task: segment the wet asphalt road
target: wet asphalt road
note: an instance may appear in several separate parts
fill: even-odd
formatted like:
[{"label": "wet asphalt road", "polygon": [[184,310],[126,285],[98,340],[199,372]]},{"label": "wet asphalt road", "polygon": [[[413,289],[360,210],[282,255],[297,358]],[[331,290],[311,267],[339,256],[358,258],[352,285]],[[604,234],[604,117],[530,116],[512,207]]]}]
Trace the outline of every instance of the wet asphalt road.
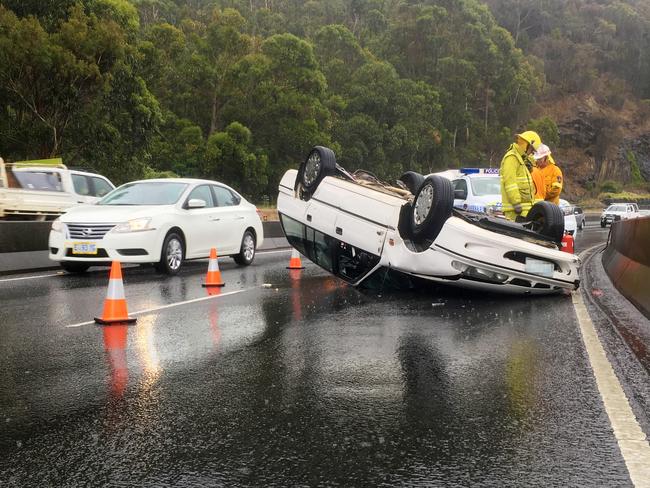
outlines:
[{"label": "wet asphalt road", "polygon": [[[356,291],[307,262],[305,270],[287,272],[288,252],[258,255],[254,266],[238,269],[230,259],[219,260],[226,286],[218,297],[139,315],[136,326],[75,325],[98,315],[106,291],[107,271],[92,272],[83,277],[45,273],[48,277],[0,282],[0,485],[5,486],[442,486],[627,486],[631,484],[594,380],[569,296],[529,298],[479,295],[438,289],[409,293],[381,293]],[[149,268],[124,269],[124,280],[130,312],[207,296],[201,285],[205,265],[190,265],[178,277],[164,278]],[[579,251],[604,240],[607,234],[591,224],[576,240]]]}]

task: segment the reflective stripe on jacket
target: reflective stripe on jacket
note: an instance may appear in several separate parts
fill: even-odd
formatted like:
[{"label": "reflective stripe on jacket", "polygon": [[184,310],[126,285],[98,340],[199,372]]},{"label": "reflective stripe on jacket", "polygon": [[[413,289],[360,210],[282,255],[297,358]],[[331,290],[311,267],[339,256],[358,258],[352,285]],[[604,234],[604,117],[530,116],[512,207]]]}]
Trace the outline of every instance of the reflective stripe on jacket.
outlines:
[{"label": "reflective stripe on jacket", "polygon": [[522,156],[519,152],[516,144],[512,144],[510,148],[502,160],[500,168],[501,193],[502,197],[502,209],[508,218],[513,218],[514,209],[514,205],[520,204],[522,208],[521,216],[526,216],[533,204],[534,196],[535,192],[532,178]]},{"label": "reflective stripe on jacket", "polygon": [[563,177],[562,172],[551,157],[549,157],[549,164],[543,169],[541,171],[543,175],[546,189],[546,194],[545,199],[555,204],[559,204],[560,196],[563,186]]}]

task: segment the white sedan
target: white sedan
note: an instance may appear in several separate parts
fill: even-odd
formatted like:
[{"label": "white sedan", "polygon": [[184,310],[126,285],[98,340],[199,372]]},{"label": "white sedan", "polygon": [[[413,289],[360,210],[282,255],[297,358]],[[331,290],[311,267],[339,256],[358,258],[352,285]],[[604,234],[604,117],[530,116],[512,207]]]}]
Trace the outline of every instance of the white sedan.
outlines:
[{"label": "white sedan", "polygon": [[49,238],[49,258],[60,263],[65,270],[72,272],[83,272],[93,265],[108,265],[114,260],[129,263],[153,263],[162,272],[173,274],[178,272],[184,260],[209,257],[211,247],[216,247],[218,254],[232,256],[239,265],[252,264],[257,247],[263,243],[263,227],[256,208],[230,187],[214,181],[182,178],[171,178],[136,181],[122,185],[93,205],[74,207],[53,222]]}]

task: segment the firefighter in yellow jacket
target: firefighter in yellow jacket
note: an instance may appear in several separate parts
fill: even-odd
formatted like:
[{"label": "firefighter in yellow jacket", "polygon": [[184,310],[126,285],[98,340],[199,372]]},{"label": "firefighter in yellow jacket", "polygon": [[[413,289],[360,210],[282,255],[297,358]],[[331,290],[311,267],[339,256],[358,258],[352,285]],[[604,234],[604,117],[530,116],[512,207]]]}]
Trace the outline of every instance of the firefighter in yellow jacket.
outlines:
[{"label": "firefighter in yellow jacket", "polygon": [[544,185],[545,186],[544,195],[545,200],[559,205],[560,195],[563,185],[563,177],[562,172],[556,164],[551,154],[549,147],[542,143],[533,155],[536,161],[537,169],[543,177]]},{"label": "firefighter in yellow jacket", "polygon": [[511,220],[515,220],[519,217],[525,217],[531,208],[535,198],[535,188],[529,168],[532,164],[532,154],[541,144],[541,139],[535,131],[526,131],[516,135],[516,142],[512,144],[503,158],[500,168],[501,193],[502,197],[502,209],[506,217]]}]

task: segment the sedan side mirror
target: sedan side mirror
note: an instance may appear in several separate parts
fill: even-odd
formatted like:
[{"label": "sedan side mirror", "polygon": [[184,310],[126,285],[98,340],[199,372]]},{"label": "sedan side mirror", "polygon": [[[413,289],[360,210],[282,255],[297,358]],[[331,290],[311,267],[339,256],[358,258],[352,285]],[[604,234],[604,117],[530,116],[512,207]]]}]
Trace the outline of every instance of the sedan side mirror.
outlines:
[{"label": "sedan side mirror", "polygon": [[187,209],[205,208],[207,205],[204,199],[190,199],[187,203]]},{"label": "sedan side mirror", "polygon": [[467,191],[462,189],[455,189],[454,192],[454,199],[459,199],[463,200],[467,199]]}]

